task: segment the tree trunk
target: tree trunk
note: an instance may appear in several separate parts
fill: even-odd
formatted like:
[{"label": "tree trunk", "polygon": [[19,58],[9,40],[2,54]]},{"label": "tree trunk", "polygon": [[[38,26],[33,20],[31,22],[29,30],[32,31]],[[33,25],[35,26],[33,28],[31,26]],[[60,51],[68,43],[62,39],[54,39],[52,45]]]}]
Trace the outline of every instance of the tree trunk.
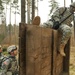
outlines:
[{"label": "tree trunk", "polygon": [[66,4],[66,1],[64,0],[64,8]]},{"label": "tree trunk", "polygon": [[35,16],[35,0],[32,0],[32,21]]},{"label": "tree trunk", "polygon": [[30,0],[27,0],[27,23],[30,24]]},{"label": "tree trunk", "polygon": [[9,30],[9,45],[11,45],[11,2],[10,4],[10,15],[9,20],[10,18]]},{"label": "tree trunk", "polygon": [[26,22],[25,17],[25,0],[21,0],[21,22],[25,23]]}]

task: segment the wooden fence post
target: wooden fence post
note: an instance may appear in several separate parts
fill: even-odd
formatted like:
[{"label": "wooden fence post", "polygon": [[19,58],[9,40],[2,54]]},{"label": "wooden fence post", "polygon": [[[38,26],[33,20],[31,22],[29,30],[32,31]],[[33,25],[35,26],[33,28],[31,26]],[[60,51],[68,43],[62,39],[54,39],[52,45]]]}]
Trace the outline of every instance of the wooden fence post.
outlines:
[{"label": "wooden fence post", "polygon": [[26,32],[25,34],[26,31],[25,24],[20,23],[19,28],[19,67],[20,75],[26,75]]}]

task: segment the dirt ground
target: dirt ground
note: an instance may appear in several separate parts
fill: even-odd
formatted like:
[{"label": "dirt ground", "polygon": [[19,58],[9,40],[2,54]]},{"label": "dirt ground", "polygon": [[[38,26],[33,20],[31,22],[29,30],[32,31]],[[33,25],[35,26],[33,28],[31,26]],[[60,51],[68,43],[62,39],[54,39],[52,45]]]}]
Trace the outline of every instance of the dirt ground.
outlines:
[{"label": "dirt ground", "polygon": [[70,56],[70,75],[75,75],[75,47],[71,47]]}]

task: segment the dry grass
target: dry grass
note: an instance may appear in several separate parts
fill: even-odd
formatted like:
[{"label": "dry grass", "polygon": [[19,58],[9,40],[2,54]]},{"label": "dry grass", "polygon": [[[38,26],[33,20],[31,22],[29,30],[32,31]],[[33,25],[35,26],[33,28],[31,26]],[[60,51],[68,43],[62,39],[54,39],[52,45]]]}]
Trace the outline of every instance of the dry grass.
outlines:
[{"label": "dry grass", "polygon": [[70,75],[75,75],[75,47],[71,47],[70,56]]}]

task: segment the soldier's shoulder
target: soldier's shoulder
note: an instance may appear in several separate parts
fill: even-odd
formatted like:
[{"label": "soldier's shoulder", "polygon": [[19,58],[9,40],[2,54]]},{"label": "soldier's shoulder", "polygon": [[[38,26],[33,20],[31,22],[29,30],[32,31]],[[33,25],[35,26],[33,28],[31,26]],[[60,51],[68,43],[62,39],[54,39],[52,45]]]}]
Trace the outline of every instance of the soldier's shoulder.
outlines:
[{"label": "soldier's shoulder", "polygon": [[69,8],[65,7],[60,7],[59,12],[61,14],[62,14]]},{"label": "soldier's shoulder", "polygon": [[60,7],[55,10],[58,11],[61,13],[66,9],[68,8],[66,7]]},{"label": "soldier's shoulder", "polygon": [[4,57],[2,60],[2,64],[5,65],[9,65],[10,61],[11,60],[7,57]]},{"label": "soldier's shoulder", "polygon": [[60,7],[59,10],[63,10],[67,9],[67,7]]}]

